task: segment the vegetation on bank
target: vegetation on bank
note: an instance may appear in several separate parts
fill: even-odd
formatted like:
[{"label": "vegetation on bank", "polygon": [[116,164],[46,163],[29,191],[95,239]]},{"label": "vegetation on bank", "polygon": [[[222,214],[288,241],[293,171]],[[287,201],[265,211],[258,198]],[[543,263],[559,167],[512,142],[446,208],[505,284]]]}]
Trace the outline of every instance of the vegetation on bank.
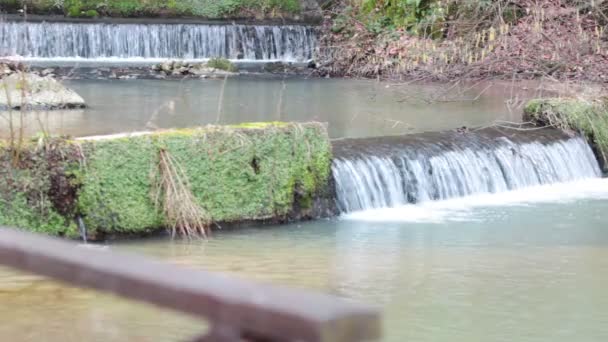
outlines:
[{"label": "vegetation on bank", "polygon": [[321,72],[336,75],[400,77],[446,80],[458,78],[485,78],[495,76],[507,78],[535,78],[546,76],[558,79],[587,79],[598,81],[608,81],[608,44],[605,26],[608,22],[608,1],[560,0],[496,0],[336,0],[327,2],[326,7],[329,19],[324,23],[319,64]]},{"label": "vegetation on bank", "polygon": [[207,67],[219,70],[231,72],[235,72],[238,71],[237,67],[229,60],[225,58],[212,58],[207,61],[206,65]]},{"label": "vegetation on bank", "polygon": [[95,17],[99,16],[122,17],[134,17],[141,16],[152,17],[163,16],[168,17],[191,16],[218,19],[229,17],[279,17],[283,15],[295,14],[301,10],[299,0],[160,0],[105,0],[101,1],[95,0],[0,0],[0,8],[5,11],[12,12],[22,9],[26,6],[28,13],[37,14],[63,14],[70,17]]},{"label": "vegetation on bank", "polygon": [[590,100],[569,98],[550,98],[546,99],[536,99],[531,101],[526,105],[524,110],[525,114],[524,119],[535,123],[542,126],[549,126],[558,128],[567,131],[579,132],[591,142],[599,161],[604,171],[608,171],[608,100],[604,98],[594,100]]},{"label": "vegetation on bank", "polygon": [[42,140],[39,144],[31,143],[23,146],[19,159],[15,161],[15,151],[8,145],[0,146],[0,225],[16,226],[56,235],[73,236],[78,235],[77,218],[82,218],[90,239],[116,235],[146,234],[167,227],[180,234],[206,233],[213,223],[261,220],[284,220],[294,216],[309,217],[315,195],[326,186],[330,171],[331,149],[325,126],[319,123],[257,123],[223,127],[216,126],[160,132],[145,135],[107,139],[70,141],[63,139]]}]

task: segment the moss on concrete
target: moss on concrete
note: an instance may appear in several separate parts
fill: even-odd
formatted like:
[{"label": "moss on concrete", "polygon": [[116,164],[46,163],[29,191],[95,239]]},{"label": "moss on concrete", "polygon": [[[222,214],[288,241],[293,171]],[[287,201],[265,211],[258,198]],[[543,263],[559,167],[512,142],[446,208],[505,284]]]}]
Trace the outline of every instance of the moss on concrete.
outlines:
[{"label": "moss on concrete", "polygon": [[71,237],[78,235],[78,231],[73,219],[74,215],[75,186],[72,182],[73,178],[73,171],[78,165],[73,146],[62,141],[53,140],[41,146],[26,141],[20,149],[18,163],[15,163],[14,152],[16,148],[10,148],[8,144],[0,144],[0,225],[19,227],[38,232]]},{"label": "moss on concrete", "polygon": [[608,103],[605,98],[593,100],[589,100],[568,98],[549,98],[547,99],[536,99],[528,102],[524,110],[525,120],[534,122],[538,124],[552,126],[560,129],[580,132],[591,142],[597,157],[604,170],[608,167]]},{"label": "moss on concrete", "polygon": [[95,235],[107,233],[118,234],[144,234],[162,226],[163,220],[151,198],[152,180],[151,174],[154,172],[157,161],[157,149],[148,136],[142,137],[123,138],[81,143],[86,165],[83,172],[77,204],[78,211],[91,235]]},{"label": "moss on concrete", "polygon": [[[61,198],[45,202],[46,213],[31,209],[31,191],[21,187],[0,186],[2,194],[8,194],[0,204],[0,224],[16,226],[52,234],[73,236],[78,232],[73,222],[76,217],[82,217],[91,238],[101,238],[108,235],[142,235],[162,229],[166,226],[166,220],[156,197],[157,190],[159,151],[168,151],[184,171],[191,191],[197,203],[211,218],[214,223],[260,220],[282,220],[292,217],[305,217],[310,214],[315,196],[328,184],[331,160],[331,147],[325,125],[318,123],[277,123],[250,123],[231,126],[209,126],[201,128],[165,131],[136,136],[106,139],[65,142],[62,148],[78,151],[78,158],[68,157],[56,173],[69,180],[75,194],[71,206],[61,205]],[[25,184],[29,178],[47,183],[46,167],[27,165],[21,170],[29,175],[19,177]],[[48,197],[53,188],[49,185],[40,187],[40,194]]]}]

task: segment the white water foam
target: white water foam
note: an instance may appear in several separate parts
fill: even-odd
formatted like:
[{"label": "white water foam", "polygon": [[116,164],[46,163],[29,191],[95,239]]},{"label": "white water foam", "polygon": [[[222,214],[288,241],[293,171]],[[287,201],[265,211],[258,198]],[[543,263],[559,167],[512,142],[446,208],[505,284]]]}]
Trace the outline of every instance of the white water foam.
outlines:
[{"label": "white water foam", "polygon": [[46,23],[0,22],[0,56],[21,56],[35,58],[62,58],[66,57],[95,59],[100,58],[132,58],[199,59],[219,57],[242,60],[258,60],[305,61],[312,58],[317,39],[314,27],[295,25],[269,26],[265,25],[205,25],[183,24],[117,24],[95,23]]},{"label": "white water foam", "polygon": [[543,203],[569,203],[585,199],[608,200],[608,178],[594,178],[579,181],[538,186],[493,194],[481,194],[458,198],[436,201],[428,201],[417,204],[410,204],[392,208],[383,208],[352,212],[342,215],[340,219],[347,220],[374,222],[402,222],[425,223],[439,223],[453,221],[475,220],[475,209],[494,207],[519,206],[528,206]]},{"label": "white water foam", "polygon": [[[393,156],[362,155],[354,158],[338,158],[333,162],[332,171],[335,179],[338,204],[341,211],[346,213],[368,209],[393,208],[409,203],[418,203],[433,200],[441,200],[487,193],[497,193],[529,187],[600,177],[601,173],[598,164],[590,147],[582,137],[575,137],[546,144],[539,142],[520,143],[505,137],[498,139],[483,139],[474,136],[467,140],[461,141],[450,149],[442,150],[442,146],[436,144],[420,145],[413,145],[406,148],[398,147]],[[442,152],[434,153],[438,149]]]}]

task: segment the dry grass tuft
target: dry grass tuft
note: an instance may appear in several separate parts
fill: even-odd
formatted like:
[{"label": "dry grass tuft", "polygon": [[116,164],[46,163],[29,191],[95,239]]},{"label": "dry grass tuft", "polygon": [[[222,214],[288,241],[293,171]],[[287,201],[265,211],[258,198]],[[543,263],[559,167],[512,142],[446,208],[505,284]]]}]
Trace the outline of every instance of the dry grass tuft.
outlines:
[{"label": "dry grass tuft", "polygon": [[207,237],[212,221],[210,216],[205,209],[201,208],[197,203],[193,195],[185,172],[176,160],[170,155],[168,151],[161,149],[159,155],[158,171],[159,175],[156,190],[156,201],[157,207],[162,200],[162,210],[171,229],[172,237],[178,235],[189,238]]}]

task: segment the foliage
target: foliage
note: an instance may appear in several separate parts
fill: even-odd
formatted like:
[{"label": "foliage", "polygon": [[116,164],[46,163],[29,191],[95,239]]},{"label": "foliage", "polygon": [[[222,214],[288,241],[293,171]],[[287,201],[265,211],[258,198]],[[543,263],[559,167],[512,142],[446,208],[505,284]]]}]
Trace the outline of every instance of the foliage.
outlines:
[{"label": "foliage", "polygon": [[207,67],[213,68],[217,69],[231,72],[235,72],[238,71],[237,67],[230,61],[228,59],[222,58],[211,58],[207,63]]},{"label": "foliage", "polygon": [[334,18],[325,24],[320,40],[319,73],[340,76],[356,76],[440,80],[473,79],[495,77],[537,78],[546,76],[557,79],[586,79],[604,82],[608,79],[608,65],[605,60],[608,53],[603,10],[583,7],[583,1],[476,0],[418,1],[394,0],[366,0],[361,3],[357,1],[341,0],[336,8],[331,9]]},{"label": "foliage", "polygon": [[590,140],[598,153],[604,167],[608,167],[608,125],[608,103],[607,99],[590,100],[563,98],[553,98],[549,99],[536,99],[528,102],[525,108],[525,114],[527,119],[543,125],[547,125],[566,130],[571,130],[580,132]]},{"label": "foliage", "polygon": [[[358,10],[359,18],[367,27],[369,31],[378,34],[388,30],[404,29],[413,34],[427,37],[438,38],[446,37],[449,29],[459,29],[458,26],[465,23],[469,31],[476,22],[491,25],[494,17],[500,17],[501,23],[505,22],[505,17],[502,13],[507,13],[509,18],[514,15],[515,2],[506,0],[493,1],[489,0],[363,0]],[[516,19],[516,16],[506,21],[511,22]]]},{"label": "foliage", "polygon": [[163,145],[182,166],[189,178],[192,190],[201,206],[209,212],[213,220],[222,222],[231,221],[268,219],[288,216],[297,197],[310,204],[312,198],[319,187],[323,187],[329,175],[330,163],[330,147],[325,128],[320,124],[289,124],[273,123],[268,124],[242,125],[234,127],[215,127],[193,131],[187,139],[179,133],[165,134],[159,137]]},{"label": "foliage", "polygon": [[116,234],[128,234],[143,233],[163,226],[163,220],[150,197],[153,181],[150,175],[154,172],[157,161],[157,149],[148,138],[133,137],[82,143],[83,154],[85,155],[85,168],[82,178],[82,185],[78,198],[78,209],[89,232],[94,235],[110,232]]},{"label": "foliage", "polygon": [[74,206],[75,196],[71,173],[78,165],[74,147],[61,141],[50,141],[41,146],[30,144],[22,154],[19,165],[14,166],[11,160],[11,152],[9,147],[0,147],[0,225],[19,227],[38,232],[72,237],[79,235],[73,220],[75,215]]},{"label": "foliage", "polygon": [[303,124],[274,122],[244,124],[233,126],[216,126],[160,132],[147,135],[119,138],[68,142],[60,139],[44,148],[29,144],[19,168],[10,167],[10,151],[6,147],[0,150],[0,224],[11,225],[51,234],[72,236],[77,235],[75,219],[82,216],[90,238],[102,238],[108,235],[141,235],[167,227],[195,230],[205,229],[213,222],[228,222],[287,218],[297,209],[304,216],[312,208],[313,198],[326,186],[330,171],[331,149],[325,125],[318,123]]},{"label": "foliage", "polygon": [[22,8],[25,3],[31,13],[40,14],[51,14],[57,12],[62,12],[69,17],[93,17],[101,15],[125,17],[142,16],[183,16],[197,16],[211,18],[221,18],[233,16],[241,16],[250,17],[252,13],[256,15],[274,15],[298,13],[300,9],[299,0],[176,0],[88,0],[0,0],[0,8],[9,11],[13,11]]},{"label": "foliage", "polygon": [[90,18],[94,18],[99,16],[98,12],[95,10],[88,10],[84,12],[84,16]]},{"label": "foliage", "polygon": [[423,26],[430,25],[431,27],[435,24],[444,21],[448,11],[446,1],[432,0],[364,0],[362,6],[362,11],[365,15],[365,19],[371,32],[379,33],[386,28],[394,29],[399,28],[404,28],[410,30],[415,33]]}]

